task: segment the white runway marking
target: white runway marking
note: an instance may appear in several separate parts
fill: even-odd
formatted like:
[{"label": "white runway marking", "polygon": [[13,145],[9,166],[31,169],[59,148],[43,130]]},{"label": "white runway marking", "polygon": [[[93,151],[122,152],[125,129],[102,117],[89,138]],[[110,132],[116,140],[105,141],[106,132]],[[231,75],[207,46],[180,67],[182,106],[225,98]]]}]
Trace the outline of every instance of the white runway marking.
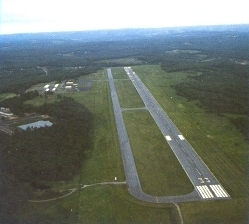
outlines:
[{"label": "white runway marking", "polygon": [[221,186],[222,185],[210,185],[210,186],[212,190],[215,194],[217,197],[229,197],[229,196],[226,192]]},{"label": "white runway marking", "polygon": [[165,136],[165,137],[167,141],[171,141],[172,140],[170,136]]},{"label": "white runway marking", "polygon": [[181,139],[179,140],[183,140],[186,139],[182,136],[184,135],[179,135],[177,136]]},{"label": "white runway marking", "polygon": [[187,157],[191,163],[193,163],[192,159],[189,157]]},{"label": "white runway marking", "polygon": [[204,178],[204,180],[208,183],[210,183],[210,180],[208,178]]},{"label": "white runway marking", "polygon": [[198,175],[201,175],[200,171],[196,168],[195,167],[196,171],[200,174]]},{"label": "white runway marking", "polygon": [[210,198],[214,198],[213,194],[211,192],[207,186],[205,185],[201,186],[196,186],[197,190],[201,196],[201,197],[205,199]]},{"label": "white runway marking", "polygon": [[203,179],[202,178],[198,178],[198,179],[202,185],[203,182],[204,183]]}]

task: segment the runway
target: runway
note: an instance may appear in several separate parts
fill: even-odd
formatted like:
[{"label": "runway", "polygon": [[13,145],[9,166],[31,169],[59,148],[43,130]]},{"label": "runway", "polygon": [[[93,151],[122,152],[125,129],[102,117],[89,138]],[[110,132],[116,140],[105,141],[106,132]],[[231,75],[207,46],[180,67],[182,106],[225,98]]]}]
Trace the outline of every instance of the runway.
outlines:
[{"label": "runway", "polygon": [[111,94],[115,118],[122,156],[128,189],[133,196],[144,201],[158,203],[163,203],[202,200],[225,199],[231,198],[228,194],[205,164],[197,154],[182,134],[176,127],[166,114],[153,96],[137,75],[133,71],[130,67],[124,67],[125,71],[132,82],[144,103],[146,108],[150,113],[165,139],[165,144],[169,144],[169,145],[192,183],[195,189],[194,191],[187,195],[158,197],[145,194],[142,190],[136,168],[131,148],[125,126],[122,115],[122,110],[120,107],[114,83],[111,72],[111,69],[107,69],[109,84],[111,90]]}]

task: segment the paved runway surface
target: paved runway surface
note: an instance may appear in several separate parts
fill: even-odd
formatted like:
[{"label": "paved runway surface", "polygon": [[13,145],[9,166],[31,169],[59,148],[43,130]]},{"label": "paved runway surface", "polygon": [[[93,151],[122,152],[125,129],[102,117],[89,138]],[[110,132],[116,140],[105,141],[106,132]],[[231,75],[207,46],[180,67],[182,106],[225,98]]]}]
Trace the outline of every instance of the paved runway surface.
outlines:
[{"label": "paved runway surface", "polygon": [[134,160],[131,148],[122,115],[122,110],[120,107],[111,71],[111,69],[107,69],[109,83],[115,118],[122,156],[128,189],[131,194],[138,199],[149,202],[160,203],[164,203],[203,200],[220,199],[231,198],[194,150],[172,122],[143,83],[130,67],[124,67],[125,70],[140,96],[144,102],[146,108],[139,108],[142,109],[147,109],[150,113],[165,138],[166,144],[168,143],[191,181],[195,189],[194,191],[187,195],[158,197],[149,195],[142,191]]}]

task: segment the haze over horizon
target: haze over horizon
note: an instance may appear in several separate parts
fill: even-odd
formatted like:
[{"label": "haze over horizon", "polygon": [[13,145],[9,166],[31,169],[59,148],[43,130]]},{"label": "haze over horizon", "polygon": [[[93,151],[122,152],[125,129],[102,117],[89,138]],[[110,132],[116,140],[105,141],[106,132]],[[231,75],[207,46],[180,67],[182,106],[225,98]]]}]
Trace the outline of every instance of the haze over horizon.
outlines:
[{"label": "haze over horizon", "polygon": [[150,28],[173,27],[191,26],[222,25],[249,24],[249,15],[247,11],[249,7],[249,0],[207,0],[203,1],[193,0],[170,0],[166,2],[162,0],[147,1],[119,0],[107,0],[103,1],[93,0],[75,0],[71,1],[65,0],[1,0],[1,15],[0,34],[28,33],[47,32],[74,31],[96,30],[109,29],[136,28]]}]

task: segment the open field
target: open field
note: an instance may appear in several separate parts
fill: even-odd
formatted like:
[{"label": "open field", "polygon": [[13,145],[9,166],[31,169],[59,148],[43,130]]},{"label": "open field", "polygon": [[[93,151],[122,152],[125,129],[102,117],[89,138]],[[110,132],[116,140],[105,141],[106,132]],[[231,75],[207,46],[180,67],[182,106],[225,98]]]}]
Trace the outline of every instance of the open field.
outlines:
[{"label": "open field", "polygon": [[10,98],[16,96],[16,94],[10,93],[2,93],[4,94],[0,94],[0,101],[2,101],[8,98]]},{"label": "open field", "polygon": [[112,74],[115,82],[115,86],[117,91],[118,96],[120,105],[123,108],[129,108],[140,107],[144,107],[144,103],[143,102],[132,83],[129,79],[126,73],[123,68],[124,67],[119,67],[117,68],[112,68]]},{"label": "open field", "polygon": [[127,75],[123,68],[124,67],[118,67],[110,69],[112,70],[113,79],[125,79],[129,80]]},{"label": "open field", "polygon": [[249,200],[247,199],[231,199],[233,200],[217,201],[211,201],[203,203],[204,202],[188,203],[182,203],[180,206],[182,212],[183,218],[185,224],[196,224],[203,223],[207,224],[220,223],[227,223],[232,224],[236,223],[241,224],[247,224],[249,216],[248,212],[248,208]]},{"label": "open field", "polygon": [[127,80],[128,81],[115,81],[115,85],[117,92],[121,108],[138,108],[143,107],[145,106],[142,100],[136,90],[131,81]]},{"label": "open field", "polygon": [[176,210],[173,205],[166,205],[160,206],[140,203],[134,200],[128,193],[124,187],[116,186],[97,186],[92,188],[88,188],[78,191],[66,198],[54,202],[38,203],[28,203],[24,210],[18,212],[20,224],[30,219],[30,223],[170,223],[174,224],[179,223],[179,218]]},{"label": "open field", "polygon": [[179,217],[176,210],[174,206],[170,205],[156,206],[158,205],[145,204],[134,201],[132,197],[127,195],[126,186],[121,187],[115,186],[113,187],[107,186],[105,187],[98,187],[94,189],[87,189],[83,192],[81,194],[80,202],[79,223],[84,223],[86,217],[88,217],[89,223],[179,223]]}]

